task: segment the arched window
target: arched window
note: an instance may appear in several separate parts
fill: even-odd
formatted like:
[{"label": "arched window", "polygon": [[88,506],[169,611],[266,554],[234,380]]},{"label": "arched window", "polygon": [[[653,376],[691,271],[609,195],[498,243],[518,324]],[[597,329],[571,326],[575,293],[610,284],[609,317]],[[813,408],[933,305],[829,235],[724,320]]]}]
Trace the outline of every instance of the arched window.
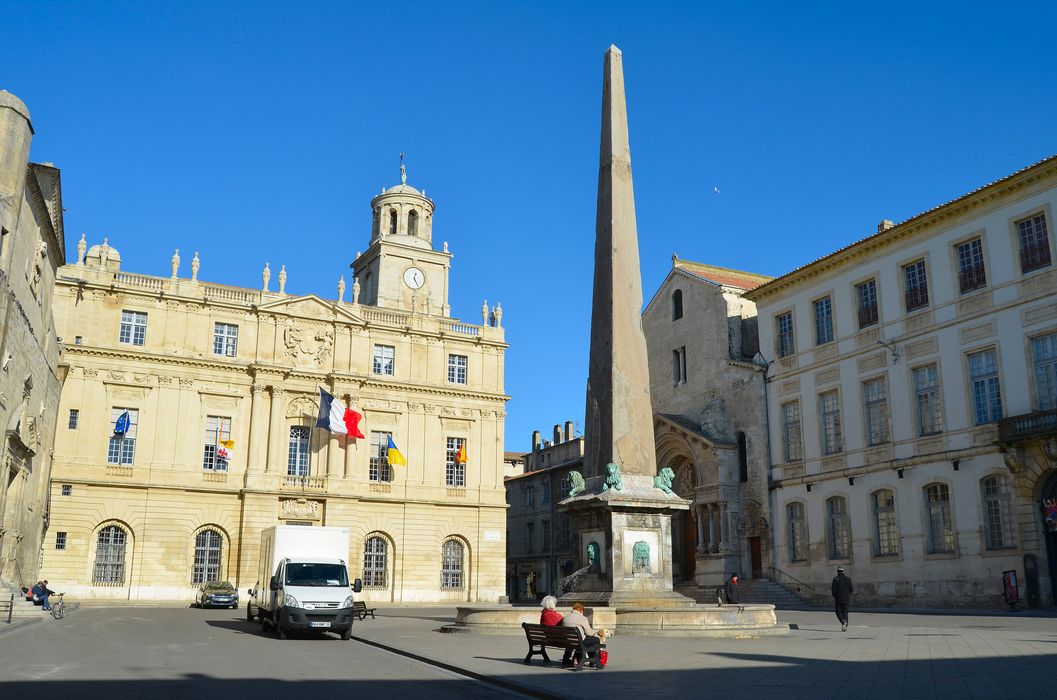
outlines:
[{"label": "arched window", "polygon": [[887,489],[881,489],[871,494],[874,522],[874,554],[879,557],[888,556],[894,556],[899,554],[898,526],[894,500],[894,493]]},{"label": "arched window", "polygon": [[309,444],[310,428],[303,426],[291,426],[289,432],[288,469],[288,476],[307,476],[309,472]]},{"label": "arched window", "polygon": [[221,569],[222,539],[220,533],[213,529],[206,529],[197,534],[195,538],[195,551],[192,583],[202,583],[221,580]]},{"label": "arched window", "polygon": [[364,586],[372,588],[387,588],[388,544],[383,537],[375,535],[368,537],[365,543],[363,573]]},{"label": "arched window", "polygon": [[933,483],[924,487],[926,518],[928,533],[927,550],[929,554],[954,552],[954,533],[948,485],[940,483]]},{"label": "arched window", "polygon": [[841,496],[834,496],[826,500],[826,505],[829,554],[829,560],[849,559],[851,536],[847,510],[847,500]]},{"label": "arched window", "polygon": [[807,547],[807,531],[804,510],[804,504],[800,502],[793,502],[786,505],[788,559],[792,562],[806,561]]},{"label": "arched window", "polygon": [[671,297],[672,307],[672,321],[682,318],[683,314],[683,298],[682,291],[677,289],[673,292]]},{"label": "arched window", "polygon": [[397,232],[397,213],[395,209],[391,209],[389,217],[389,234],[394,236]]},{"label": "arched window", "polygon": [[464,548],[461,542],[453,538],[444,542],[442,549],[441,588],[448,589],[463,589],[464,552]]},{"label": "arched window", "polygon": [[123,585],[125,578],[125,561],[127,534],[124,529],[116,525],[111,525],[100,530],[97,537],[97,544],[93,575],[93,584],[100,585]]},{"label": "arched window", "polygon": [[1007,479],[999,475],[992,475],[981,480],[981,493],[985,518],[986,536],[986,545],[989,550],[1010,548],[1014,546],[1013,537],[1012,511],[1008,483]]},{"label": "arched window", "polygon": [[418,216],[416,211],[413,210],[408,213],[407,230],[407,234],[411,236],[417,236],[417,226]]},{"label": "arched window", "polygon": [[748,481],[747,441],[746,434],[742,431],[737,432],[737,442],[739,466],[739,480],[744,483]]}]

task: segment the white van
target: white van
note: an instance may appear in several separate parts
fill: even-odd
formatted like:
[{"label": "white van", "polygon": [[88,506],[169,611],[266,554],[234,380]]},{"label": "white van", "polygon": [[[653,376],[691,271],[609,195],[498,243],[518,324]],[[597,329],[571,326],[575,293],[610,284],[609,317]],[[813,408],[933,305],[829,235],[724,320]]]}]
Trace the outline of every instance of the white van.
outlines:
[{"label": "white van", "polygon": [[307,630],[330,631],[340,634],[343,639],[350,639],[353,622],[353,601],[363,586],[358,578],[351,585],[345,558],[350,550],[348,528],[277,525],[262,531],[258,579],[255,587],[249,590],[250,598],[247,608],[247,621],[259,620],[264,627],[271,626],[280,638],[285,638],[288,630]]}]

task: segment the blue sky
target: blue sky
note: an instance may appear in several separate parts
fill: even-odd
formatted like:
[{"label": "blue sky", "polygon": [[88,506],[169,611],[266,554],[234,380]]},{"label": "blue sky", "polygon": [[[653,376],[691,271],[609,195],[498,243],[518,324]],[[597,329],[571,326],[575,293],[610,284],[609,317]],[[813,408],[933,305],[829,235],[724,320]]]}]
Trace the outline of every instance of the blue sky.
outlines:
[{"label": "blue sky", "polygon": [[425,188],[437,204],[433,235],[455,253],[451,277],[453,315],[477,323],[482,299],[502,302],[507,330],[507,449],[528,449],[530,432],[569,419],[582,423],[587,366],[602,58],[610,42],[624,50],[644,290],[647,301],[669,270],[672,255],[775,276],[872,232],[881,218],[900,220],[1057,152],[1057,54],[1051,46],[1057,11],[1051,3],[314,3],[56,3],[37,0],[6,8],[0,85],[28,103],[36,130],[31,157],[62,168],[68,249],[84,230],[93,244],[108,236],[129,271],[168,275],[172,249],[201,254],[201,279],[257,287],[265,260],[289,270],[288,292],[335,297],[337,278],[369,240],[370,197],[398,181],[398,152],[406,152],[410,184]]}]

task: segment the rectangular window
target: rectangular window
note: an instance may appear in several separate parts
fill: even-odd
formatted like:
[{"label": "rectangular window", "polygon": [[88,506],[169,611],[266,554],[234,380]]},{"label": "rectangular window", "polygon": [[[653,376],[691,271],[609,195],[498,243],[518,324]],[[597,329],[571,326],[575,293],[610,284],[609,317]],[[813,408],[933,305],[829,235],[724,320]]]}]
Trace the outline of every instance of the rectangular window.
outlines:
[{"label": "rectangular window", "polygon": [[203,460],[202,469],[210,471],[228,471],[229,451],[220,444],[220,441],[230,441],[231,425],[231,419],[227,417],[207,416],[205,431]]},{"label": "rectangular window", "polygon": [[846,498],[840,497],[830,497],[826,502],[828,525],[829,547],[829,559],[834,560],[849,559],[851,534],[848,518]]},{"label": "rectangular window", "polygon": [[525,551],[529,553],[533,553],[536,551],[535,532],[535,523],[531,522],[526,523],[525,538],[526,538],[525,543],[526,544]]},{"label": "rectangular window", "polygon": [[534,508],[534,495],[535,491],[532,485],[523,483],[522,488],[523,506],[526,508]]},{"label": "rectangular window", "polygon": [[1025,273],[1051,265],[1051,257],[1047,225],[1044,213],[1016,222],[1022,272]]},{"label": "rectangular window", "polygon": [[70,496],[72,493],[72,485],[68,484],[63,484],[61,487],[61,496]]},{"label": "rectangular window", "polygon": [[567,514],[559,514],[560,534],[560,548],[565,550],[571,547],[572,540],[571,529],[571,517]]},{"label": "rectangular window", "polygon": [[889,415],[886,386],[884,378],[879,378],[862,383],[865,413],[867,445],[871,446],[883,444],[889,442]]},{"label": "rectangular window", "polygon": [[541,504],[546,504],[550,502],[550,493],[551,491],[549,478],[546,478],[540,482],[540,500]]},{"label": "rectangular window", "polygon": [[928,554],[949,553],[954,551],[954,534],[948,486],[944,484],[931,484],[925,488],[926,511],[928,530],[928,541]]},{"label": "rectangular window", "polygon": [[72,430],[76,430],[78,428],[79,416],[79,409],[70,409],[69,414],[68,425],[68,429]]},{"label": "rectangular window", "polygon": [[673,365],[673,382],[677,385],[686,383],[686,349],[684,345],[683,347],[672,351]]},{"label": "rectangular window", "polygon": [[827,455],[839,453],[843,450],[839,398],[838,390],[832,390],[819,395],[819,410],[822,433],[822,442],[823,454]]},{"label": "rectangular window", "polygon": [[996,356],[995,351],[990,350],[969,354],[968,358],[974,406],[975,424],[980,425],[996,421],[1002,417],[1002,407]]},{"label": "rectangular window", "polygon": [[875,279],[856,285],[856,294],[858,309],[858,323],[860,329],[877,324],[879,319],[876,282]]},{"label": "rectangular window", "polygon": [[119,334],[119,342],[139,346],[143,346],[145,341],[145,333],[147,321],[147,314],[143,312],[126,311],[124,309],[121,314],[121,320]]},{"label": "rectangular window", "polygon": [[790,356],[794,351],[794,340],[793,319],[792,312],[787,312],[776,317],[776,325],[777,353],[780,358]]},{"label": "rectangular window", "polygon": [[992,476],[981,480],[981,489],[984,508],[987,548],[991,550],[1012,548],[1014,546],[1013,537],[1012,508],[1007,479],[1000,476]]},{"label": "rectangular window", "polygon": [[450,383],[463,384],[467,384],[467,356],[457,355],[452,354],[448,356],[448,380]]},{"label": "rectangular window", "polygon": [[918,435],[923,436],[937,434],[942,431],[942,415],[939,389],[937,365],[932,364],[927,366],[919,368],[913,370],[913,381],[915,396],[915,407]]},{"label": "rectangular window", "polygon": [[807,547],[807,534],[803,503],[795,502],[786,505],[787,527],[787,545],[789,561],[793,562],[806,561]]},{"label": "rectangular window", "polygon": [[369,471],[369,480],[377,482],[391,482],[391,471],[388,459],[388,443],[391,433],[387,432],[371,431],[370,436]]},{"label": "rectangular window", "polygon": [[784,456],[786,462],[799,462],[802,458],[802,444],[801,431],[800,408],[798,401],[787,403],[781,406],[783,438]]},{"label": "rectangular window", "polygon": [[1057,332],[1032,339],[1032,352],[1035,376],[1036,390],[1039,410],[1049,410],[1057,408]]},{"label": "rectangular window", "polygon": [[450,487],[465,487],[466,483],[466,462],[460,458],[460,454],[465,454],[466,439],[462,438],[448,437],[446,440],[446,458],[445,477],[446,485]]},{"label": "rectangular window", "polygon": [[815,334],[816,345],[832,342],[834,338],[833,330],[832,303],[830,297],[825,297],[814,302]]},{"label": "rectangular window", "polygon": [[986,286],[986,278],[981,238],[977,238],[956,246],[960,290],[963,294]]},{"label": "rectangular window", "polygon": [[928,306],[929,301],[926,268],[924,260],[920,260],[903,267],[905,283],[905,301],[907,313]]},{"label": "rectangular window", "polygon": [[549,520],[543,520],[541,523],[541,551],[545,553],[549,553],[551,549],[551,525]]},{"label": "rectangular window", "polygon": [[[110,436],[108,446],[107,463],[113,465],[132,465],[134,461],[134,456],[138,422],[138,410],[124,407],[114,407],[112,411],[110,426]],[[127,418],[124,417],[127,411]]]},{"label": "rectangular window", "polygon": [[214,339],[214,354],[230,357],[235,357],[237,353],[238,331],[238,325],[217,322],[215,324]]},{"label": "rectangular window", "polygon": [[373,374],[394,376],[394,364],[395,350],[394,346],[374,345],[373,368]]},{"label": "rectangular window", "polygon": [[875,556],[896,556],[899,552],[898,531],[893,492],[887,489],[882,489],[872,495],[875,525],[875,537],[874,550]]},{"label": "rectangular window", "polygon": [[308,477],[310,466],[310,453],[309,449],[310,435],[310,428],[303,426],[291,426],[289,430],[288,463],[288,476]]},{"label": "rectangular window", "polygon": [[56,532],[55,541],[55,550],[65,550],[67,542],[67,532],[63,532],[59,531],[61,532]]}]

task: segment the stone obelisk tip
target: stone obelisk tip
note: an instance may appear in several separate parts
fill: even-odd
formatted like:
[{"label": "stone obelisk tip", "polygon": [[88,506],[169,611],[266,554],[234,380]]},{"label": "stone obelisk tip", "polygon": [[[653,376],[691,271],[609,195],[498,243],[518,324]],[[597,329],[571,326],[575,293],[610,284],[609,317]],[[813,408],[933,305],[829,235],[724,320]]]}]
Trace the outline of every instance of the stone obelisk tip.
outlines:
[{"label": "stone obelisk tip", "polygon": [[611,44],[606,53],[611,54],[618,54],[618,55],[622,54],[621,50],[614,44]]}]

